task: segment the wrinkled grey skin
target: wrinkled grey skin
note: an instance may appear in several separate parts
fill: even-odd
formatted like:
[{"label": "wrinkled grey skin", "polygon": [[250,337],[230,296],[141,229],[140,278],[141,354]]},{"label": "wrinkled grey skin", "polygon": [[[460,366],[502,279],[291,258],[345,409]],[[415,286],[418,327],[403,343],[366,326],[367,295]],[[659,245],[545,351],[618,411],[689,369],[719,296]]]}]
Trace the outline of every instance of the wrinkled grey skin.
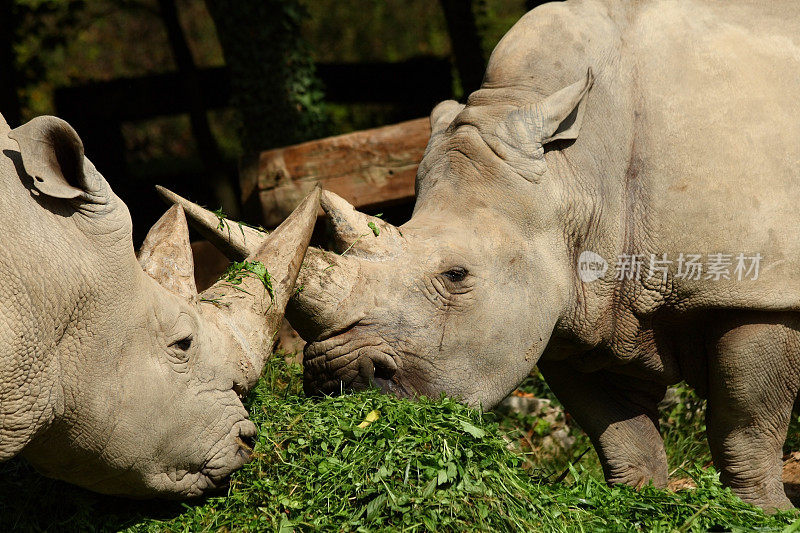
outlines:
[{"label": "wrinkled grey skin", "polygon": [[[495,48],[481,89],[469,96],[466,107],[447,101],[432,111],[432,137],[417,176],[417,200],[412,219],[398,229],[358,213],[334,195],[323,193],[322,204],[337,231],[339,253],[309,251],[299,282],[305,289],[291,301],[287,317],[309,343],[305,352],[306,388],[312,394],[375,384],[401,395],[446,393],[487,409],[497,403],[538,363],[552,389],[594,441],[610,483],[666,485],[667,461],[657,425],[657,405],[667,386],[685,378],[708,402],[708,439],[721,479],[745,500],[769,508],[790,506],[781,483],[781,448],[800,381],[800,224],[797,208],[800,203],[800,9],[794,2],[586,1],[545,4],[522,18]],[[619,254],[704,254],[762,254],[758,280],[677,280],[674,263],[668,278],[615,279],[614,264]],[[587,249],[612,264],[603,279],[584,284],[577,273],[577,257]],[[377,238],[366,224],[372,220],[382,230]]]},{"label": "wrinkled grey skin", "polygon": [[0,252],[0,362],[0,461],[21,454],[43,473],[104,493],[134,496],[193,497],[223,484],[227,475],[251,457],[245,442],[257,432],[239,398],[256,380],[271,349],[271,339],[291,291],[317,213],[316,198],[290,240],[280,229],[250,258],[267,262],[274,277],[277,295],[275,303],[250,278],[243,284],[255,297],[216,285],[200,296],[195,289],[187,228],[182,209],[174,206],[151,230],[137,258],[133,251],[130,212],[84,155],[80,139],[67,123],[53,117],[40,117],[12,131],[0,116],[0,212],[3,218]]}]

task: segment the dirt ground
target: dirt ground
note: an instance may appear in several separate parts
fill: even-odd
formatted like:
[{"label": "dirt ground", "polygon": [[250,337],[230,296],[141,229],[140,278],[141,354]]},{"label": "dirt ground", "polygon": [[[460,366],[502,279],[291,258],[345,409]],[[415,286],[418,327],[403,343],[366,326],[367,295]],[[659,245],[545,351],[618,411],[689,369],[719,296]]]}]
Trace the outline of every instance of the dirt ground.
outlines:
[{"label": "dirt ground", "polygon": [[787,496],[796,507],[800,507],[800,452],[795,451],[788,454],[784,457],[783,480],[785,489]]}]

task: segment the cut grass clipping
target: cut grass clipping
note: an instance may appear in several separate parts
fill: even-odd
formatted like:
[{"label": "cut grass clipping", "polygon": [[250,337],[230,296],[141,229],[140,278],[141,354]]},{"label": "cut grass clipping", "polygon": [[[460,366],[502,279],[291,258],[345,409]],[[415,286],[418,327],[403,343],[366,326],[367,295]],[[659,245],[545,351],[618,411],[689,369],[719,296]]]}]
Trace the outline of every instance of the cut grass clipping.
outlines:
[{"label": "cut grass clipping", "polygon": [[247,403],[251,416],[260,428],[253,461],[234,474],[228,494],[188,504],[139,503],[99,496],[36,476],[19,460],[6,463],[0,505],[3,526],[24,529],[50,528],[81,530],[128,528],[132,531],[360,531],[383,530],[432,531],[691,531],[722,530],[745,531],[793,531],[794,511],[769,516],[742,502],[720,484],[712,469],[688,469],[699,488],[673,493],[646,487],[638,492],[625,487],[607,487],[600,477],[573,465],[564,482],[524,469],[525,458],[509,449],[509,441],[499,432],[496,415],[485,415],[449,399],[402,400],[368,391],[319,400],[304,398],[298,366],[288,366],[276,355]]},{"label": "cut grass clipping", "polygon": [[272,283],[272,278],[265,265],[259,261],[249,261],[245,260],[239,262],[233,261],[222,275],[220,279],[237,289],[247,292],[239,287],[242,283],[244,277],[253,277],[261,281],[273,301],[275,297],[274,290]]}]

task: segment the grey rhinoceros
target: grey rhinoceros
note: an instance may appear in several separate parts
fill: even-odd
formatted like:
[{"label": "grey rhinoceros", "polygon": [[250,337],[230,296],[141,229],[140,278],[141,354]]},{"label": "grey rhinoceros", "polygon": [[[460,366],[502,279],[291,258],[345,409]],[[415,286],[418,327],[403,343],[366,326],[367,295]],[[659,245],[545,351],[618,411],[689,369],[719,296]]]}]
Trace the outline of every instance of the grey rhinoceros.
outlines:
[{"label": "grey rhinoceros", "polygon": [[709,445],[723,481],[745,500],[766,507],[789,507],[781,481],[781,449],[800,382],[800,37],[800,6],[796,2],[600,1],[570,1],[540,6],[521,19],[494,49],[481,89],[470,95],[465,106],[449,100],[434,108],[431,117],[432,134],[417,176],[417,197],[412,219],[398,228],[357,212],[342,199],[325,191],[321,201],[334,226],[338,254],[310,249],[297,283],[304,288],[290,303],[286,316],[305,339],[306,391],[327,393],[374,383],[400,395],[454,395],[473,405],[494,406],[537,365],[555,393],[593,441],[610,483],[666,485],[667,465],[656,409],[668,386],[684,379],[708,400],[707,421]]},{"label": "grey rhinoceros", "polygon": [[137,258],[133,251],[130,212],[83,153],[82,141],[67,123],[53,117],[40,117],[12,131],[0,115],[0,212],[3,217],[0,252],[0,344],[0,462],[20,453],[41,472],[100,492],[132,496],[192,497],[221,485],[229,474],[251,457],[247,442],[257,431],[239,399],[258,379],[300,267],[316,217],[319,193],[314,193],[268,238],[249,228],[232,226],[231,232],[260,239],[240,277],[218,283],[197,295],[186,219],[181,208],[174,205],[149,232]]}]

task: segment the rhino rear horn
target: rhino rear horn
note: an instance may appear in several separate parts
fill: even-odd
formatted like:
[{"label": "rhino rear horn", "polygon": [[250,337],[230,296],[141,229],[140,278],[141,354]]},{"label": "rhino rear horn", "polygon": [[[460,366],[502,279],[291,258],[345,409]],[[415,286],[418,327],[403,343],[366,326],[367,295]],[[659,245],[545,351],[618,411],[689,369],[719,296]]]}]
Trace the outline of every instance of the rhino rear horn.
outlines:
[{"label": "rhino rear horn", "polygon": [[189,298],[196,296],[197,292],[194,275],[194,265],[187,223],[183,208],[179,205],[173,205],[152,227],[145,238],[137,256],[140,264],[145,272],[165,288],[176,294]]},{"label": "rhino rear horn", "polygon": [[323,191],[320,200],[321,206],[328,216],[333,227],[334,244],[337,252],[344,254],[375,260],[385,259],[394,256],[402,250],[402,235],[396,227],[376,217],[367,215],[356,210],[351,204],[341,197],[330,191]]}]

